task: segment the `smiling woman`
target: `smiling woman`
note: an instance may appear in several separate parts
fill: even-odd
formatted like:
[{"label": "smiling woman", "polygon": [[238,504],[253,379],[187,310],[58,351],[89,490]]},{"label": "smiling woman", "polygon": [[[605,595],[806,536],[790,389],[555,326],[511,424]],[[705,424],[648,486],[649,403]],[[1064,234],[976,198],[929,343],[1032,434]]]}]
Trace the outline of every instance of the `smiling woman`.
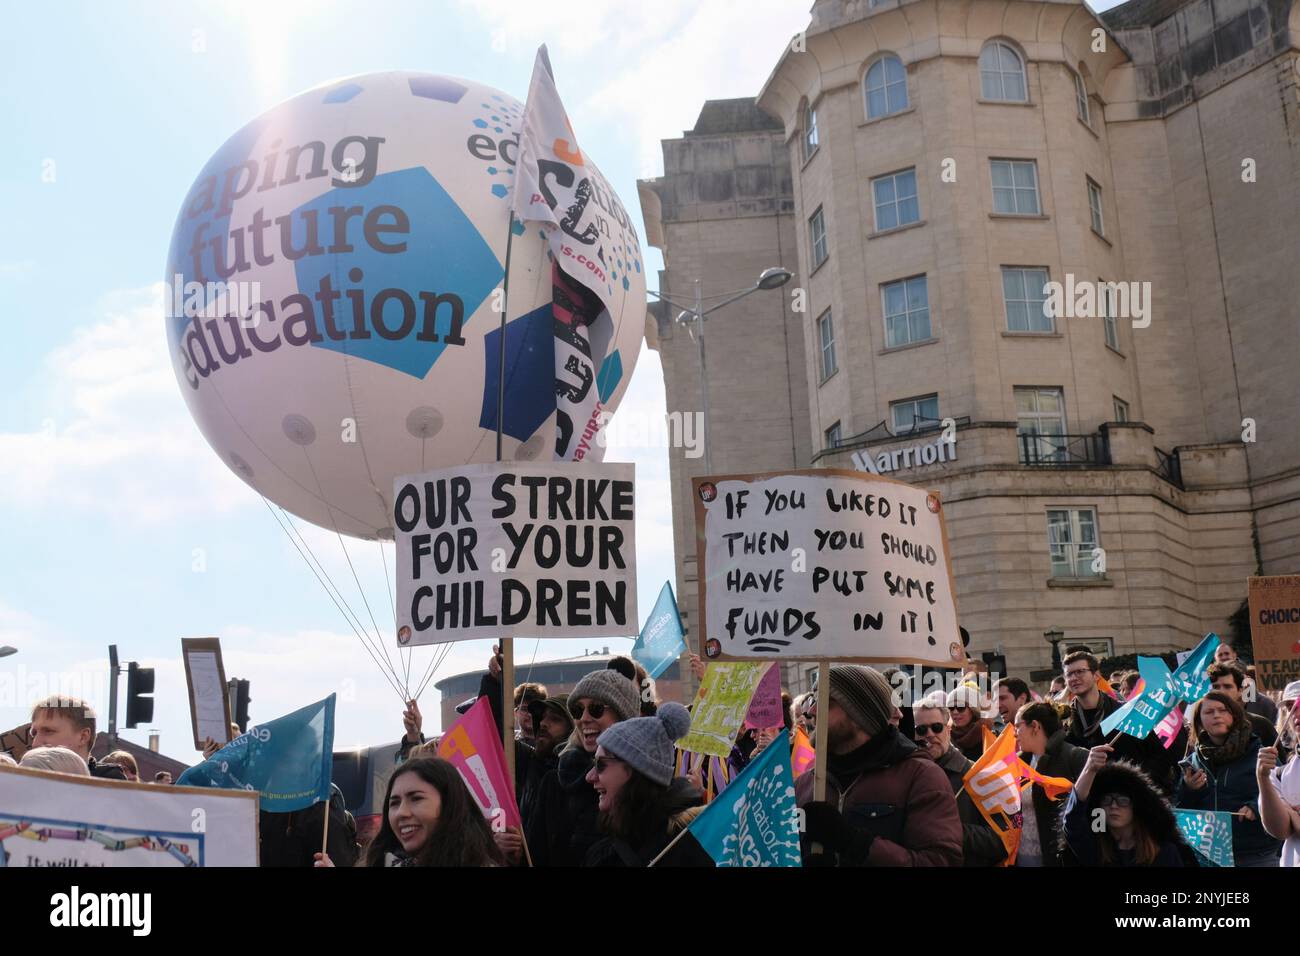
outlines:
[{"label": "smiling woman", "polygon": [[366,850],[361,865],[369,867],[402,866],[504,866],[504,860],[494,841],[487,821],[456,769],[446,761],[434,758],[415,758],[401,765],[390,778],[385,803],[387,810],[380,828]]}]

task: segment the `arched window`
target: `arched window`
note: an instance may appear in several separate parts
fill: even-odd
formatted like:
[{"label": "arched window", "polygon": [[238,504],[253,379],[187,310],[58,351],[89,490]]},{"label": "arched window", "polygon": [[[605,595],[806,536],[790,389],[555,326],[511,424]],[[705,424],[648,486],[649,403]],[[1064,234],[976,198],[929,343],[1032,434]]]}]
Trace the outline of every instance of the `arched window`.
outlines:
[{"label": "arched window", "polygon": [[1073,76],[1075,87],[1077,117],[1086,125],[1090,125],[1089,99],[1085,82],[1081,73],[1074,71]]},{"label": "arched window", "polygon": [[803,157],[805,161],[815,153],[818,147],[817,113],[811,105],[805,105],[803,117]]},{"label": "arched window", "polygon": [[986,100],[1013,102],[1026,102],[1028,98],[1024,64],[1019,54],[1007,43],[1000,41],[991,41],[984,46],[979,58],[981,78],[981,97]]},{"label": "arched window", "polygon": [[869,68],[864,79],[866,113],[868,120],[902,111],[908,107],[908,101],[905,70],[900,60],[896,56],[889,55],[880,58]]}]

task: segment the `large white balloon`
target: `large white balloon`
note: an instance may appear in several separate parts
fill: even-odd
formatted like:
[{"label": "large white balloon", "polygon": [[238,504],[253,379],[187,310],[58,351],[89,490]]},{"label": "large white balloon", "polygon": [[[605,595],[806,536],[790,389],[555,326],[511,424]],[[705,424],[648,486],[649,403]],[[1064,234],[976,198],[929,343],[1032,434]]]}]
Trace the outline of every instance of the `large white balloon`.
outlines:
[{"label": "large white balloon", "polygon": [[[168,336],[179,385],[203,434],[222,460],[263,496],[313,523],[359,537],[389,536],[393,476],[437,467],[494,460],[501,290],[522,103],[496,90],[464,79],[417,73],[394,72],[349,78],[306,92],[276,107],[232,136],[204,167],[178,214],[168,258]],[[556,434],[551,258],[540,228],[515,226],[509,283],[504,458],[551,459]],[[640,349],[644,325],[644,273],[633,227],[617,197],[601,194],[593,199],[626,238],[610,280],[622,284],[629,306],[591,333],[601,408],[611,414],[625,390]]]}]

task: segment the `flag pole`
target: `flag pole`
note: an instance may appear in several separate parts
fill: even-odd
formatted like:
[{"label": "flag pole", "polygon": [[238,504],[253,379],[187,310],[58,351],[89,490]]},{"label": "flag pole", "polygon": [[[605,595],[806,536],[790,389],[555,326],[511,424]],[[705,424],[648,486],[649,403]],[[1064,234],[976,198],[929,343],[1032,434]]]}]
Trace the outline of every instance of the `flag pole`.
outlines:
[{"label": "flag pole", "polygon": [[324,804],[324,820],[322,836],[322,854],[327,857],[327,842],[329,825],[330,809],[330,800],[328,797]]},{"label": "flag pole", "polygon": [[[502,658],[502,715],[501,728],[508,785],[513,788],[515,784],[514,714],[513,702],[514,670],[513,637],[504,637],[501,642]],[[506,363],[506,332],[510,267],[515,219],[512,206],[510,212],[503,280],[503,288],[498,357],[498,381],[496,419],[496,462],[501,463],[503,455],[503,430]]]}]

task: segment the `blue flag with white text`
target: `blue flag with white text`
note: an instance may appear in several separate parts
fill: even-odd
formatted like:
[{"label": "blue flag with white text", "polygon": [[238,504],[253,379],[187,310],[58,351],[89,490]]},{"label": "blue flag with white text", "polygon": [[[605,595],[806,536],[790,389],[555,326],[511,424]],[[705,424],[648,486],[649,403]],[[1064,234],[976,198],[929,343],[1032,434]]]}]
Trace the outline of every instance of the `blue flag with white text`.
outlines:
[{"label": "blue flag with white text", "polygon": [[1211,690],[1211,681],[1206,671],[1214,659],[1214,655],[1220,643],[1220,637],[1211,631],[1176,669],[1173,675],[1174,682],[1183,698],[1189,702],[1195,702]]},{"label": "blue flag with white text", "polygon": [[329,798],[331,785],[335,694],[281,718],[255,726],[229,743],[210,758],[184,772],[176,782],[180,785],[258,791],[260,809],[271,812],[292,812]]},{"label": "blue flag with white text", "polygon": [[782,733],[734,779],[690,824],[689,831],[719,867],[801,867],[800,844],[788,738]]},{"label": "blue flag with white text", "polygon": [[1138,659],[1138,670],[1143,682],[1143,688],[1141,694],[1125,703],[1101,722],[1102,734],[1109,734],[1118,727],[1120,732],[1139,739],[1145,739],[1179,703],[1180,690],[1163,659],[1156,657],[1140,657]]},{"label": "blue flag with white text", "polygon": [[1199,863],[1203,866],[1234,867],[1232,832],[1233,815],[1229,812],[1202,810],[1191,810],[1175,809],[1174,813],[1179,831],[1186,843],[1195,851]]},{"label": "blue flag with white text", "polygon": [[678,609],[670,582],[666,582],[632,649],[632,657],[645,668],[651,679],[656,679],[687,649]]}]

